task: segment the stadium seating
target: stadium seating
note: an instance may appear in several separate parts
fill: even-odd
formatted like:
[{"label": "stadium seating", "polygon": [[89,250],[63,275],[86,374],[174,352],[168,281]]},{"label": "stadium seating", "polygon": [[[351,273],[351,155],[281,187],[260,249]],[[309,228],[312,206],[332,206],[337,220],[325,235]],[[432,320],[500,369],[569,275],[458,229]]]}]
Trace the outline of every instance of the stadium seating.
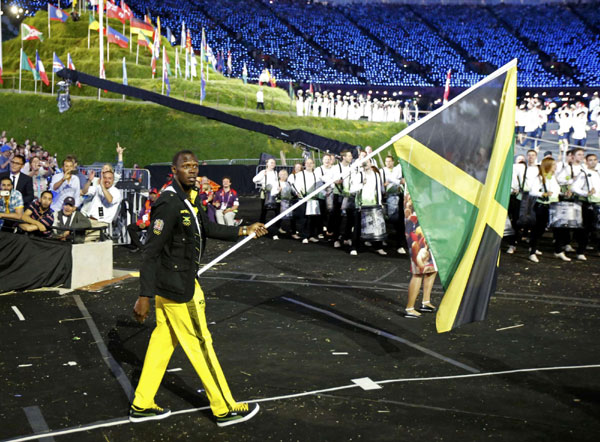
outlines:
[{"label": "stadium seating", "polygon": [[[149,12],[154,20],[160,15],[163,29],[168,26],[180,42],[182,19],[190,30],[194,49],[200,50],[202,28],[214,53],[232,51],[233,76],[240,77],[245,62],[249,79],[257,79],[264,68],[270,69],[277,80],[324,84],[371,85],[406,87],[443,86],[448,69],[452,69],[452,86],[468,87],[484,77],[470,68],[472,61],[499,67],[514,58],[519,60],[518,86],[523,87],[600,87],[600,37],[594,23],[600,23],[600,11],[595,4],[539,4],[526,6],[518,4],[489,6],[475,5],[444,5],[442,1],[408,5],[373,0],[333,6],[301,0],[192,0],[183,2],[174,0],[129,0],[128,4],[139,17]],[[552,60],[573,69],[573,77],[555,73],[542,63],[548,60],[536,51],[533,43]],[[12,4],[31,10],[29,16],[38,10],[47,8],[45,0],[14,0]],[[71,3],[64,0],[61,4],[67,10]]]}]

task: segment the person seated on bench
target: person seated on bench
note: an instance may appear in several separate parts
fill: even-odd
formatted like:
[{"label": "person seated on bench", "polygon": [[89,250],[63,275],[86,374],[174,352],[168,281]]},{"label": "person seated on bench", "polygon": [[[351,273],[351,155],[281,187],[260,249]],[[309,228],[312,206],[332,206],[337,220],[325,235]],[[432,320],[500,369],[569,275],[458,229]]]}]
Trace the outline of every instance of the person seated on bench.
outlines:
[{"label": "person seated on bench", "polygon": [[14,190],[12,180],[7,176],[6,176],[0,180],[0,231],[13,232],[17,221],[21,220],[24,208],[24,204],[22,194],[18,190]]},{"label": "person seated on bench", "polygon": [[[66,197],[63,203],[62,209],[54,213],[54,221],[53,226],[56,227],[78,229],[88,228],[91,227],[91,223],[89,219],[80,212],[76,210],[74,197]],[[59,230],[61,231],[56,231],[55,238],[62,240],[66,240],[74,236],[74,243],[80,243],[84,242],[84,233],[78,234],[77,232],[65,231]]]},{"label": "person seated on bench", "polygon": [[[51,207],[53,196],[52,192],[47,190],[42,192],[40,198],[32,201],[24,213],[21,220],[23,222],[18,226],[22,231],[32,233],[37,236],[48,238],[52,235],[52,227],[54,220],[53,211]],[[72,197],[67,197],[72,200]]]}]

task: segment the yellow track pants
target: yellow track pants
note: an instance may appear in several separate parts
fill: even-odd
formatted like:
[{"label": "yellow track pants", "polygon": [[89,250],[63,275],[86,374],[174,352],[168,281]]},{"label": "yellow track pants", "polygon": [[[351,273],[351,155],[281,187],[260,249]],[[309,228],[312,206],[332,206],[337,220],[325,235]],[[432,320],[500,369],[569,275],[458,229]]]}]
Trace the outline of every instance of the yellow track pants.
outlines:
[{"label": "yellow track pants", "polygon": [[214,416],[221,416],[229,412],[236,403],[233,398],[213,348],[211,335],[208,329],[205,314],[205,301],[203,292],[196,280],[194,298],[186,303],[178,303],[159,296],[155,296],[156,312],[156,327],[151,336],[147,350],[141,375],[133,403],[138,408],[149,408],[155,406],[154,399],[174,350],[180,344],[203,383]]}]

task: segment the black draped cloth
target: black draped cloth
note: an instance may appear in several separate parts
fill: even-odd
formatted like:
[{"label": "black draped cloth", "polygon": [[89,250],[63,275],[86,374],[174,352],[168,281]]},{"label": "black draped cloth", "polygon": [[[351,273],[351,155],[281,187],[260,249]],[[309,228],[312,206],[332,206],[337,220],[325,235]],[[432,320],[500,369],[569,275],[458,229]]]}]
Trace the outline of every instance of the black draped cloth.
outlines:
[{"label": "black draped cloth", "polygon": [[70,286],[72,267],[72,244],[52,240],[30,237],[26,235],[0,232],[0,292],[34,289],[43,287]]}]

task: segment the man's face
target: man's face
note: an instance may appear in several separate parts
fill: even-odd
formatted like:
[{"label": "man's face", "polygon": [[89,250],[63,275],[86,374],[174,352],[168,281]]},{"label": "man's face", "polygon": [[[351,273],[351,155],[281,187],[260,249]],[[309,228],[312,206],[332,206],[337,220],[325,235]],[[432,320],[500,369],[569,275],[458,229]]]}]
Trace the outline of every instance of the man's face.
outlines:
[{"label": "man's face", "polygon": [[294,166],[294,172],[297,173],[301,171],[302,171],[302,164],[298,163],[297,162]]},{"label": "man's face", "polygon": [[348,152],[344,154],[343,159],[345,162],[350,163],[352,160],[352,153]]},{"label": "man's face", "polygon": [[271,170],[275,169],[276,164],[275,160],[271,159],[269,159],[266,164],[267,168],[267,169]]},{"label": "man's face", "polygon": [[314,162],[311,158],[307,159],[305,163],[305,167],[307,171],[312,171],[314,168]]},{"label": "man's face", "polygon": [[593,156],[589,156],[586,160],[587,167],[590,169],[595,169],[598,163],[598,160],[596,156],[594,154]]},{"label": "man's face", "polygon": [[46,210],[51,206],[53,198],[52,199],[52,194],[46,192],[41,196],[40,201],[41,207],[45,210]]},{"label": "man's face", "polygon": [[329,155],[325,155],[323,158],[323,162],[322,160],[324,166],[329,167],[331,163],[331,157]]},{"label": "man's face", "polygon": [[529,152],[527,153],[528,163],[531,165],[535,164],[535,163],[537,159],[537,154],[534,152]]},{"label": "man's face", "polygon": [[191,154],[184,154],[178,157],[177,164],[170,166],[174,177],[181,186],[186,189],[193,188],[198,174],[198,161],[195,155]]},{"label": "man's face", "polygon": [[385,166],[390,169],[392,169],[394,166],[394,162],[392,158],[388,157],[386,157],[385,162]]},{"label": "man's face", "polygon": [[74,206],[68,205],[69,204],[64,204],[62,210],[64,215],[69,216],[73,213],[75,209]]},{"label": "man's face", "polygon": [[105,188],[111,188],[114,182],[114,174],[110,172],[105,172],[104,174],[103,172],[102,178],[103,184]]},{"label": "man's face", "polygon": [[24,164],[22,159],[18,157],[15,157],[11,160],[10,165],[11,173],[15,174],[19,173]]},{"label": "man's face", "polygon": [[585,155],[584,152],[585,151],[579,150],[577,151],[576,151],[574,155],[574,159],[577,164],[581,164],[584,160]]},{"label": "man's face", "polygon": [[30,160],[30,165],[32,170],[35,171],[39,170],[40,166],[40,162],[39,158],[35,157]]},{"label": "man's face", "polygon": [[66,161],[64,162],[63,163],[63,171],[65,174],[68,173],[72,172],[74,168],[73,162],[71,161]]},{"label": "man's face", "polygon": [[229,188],[231,185],[231,183],[229,179],[228,178],[224,178],[222,181],[222,184],[224,188]]},{"label": "man's face", "polygon": [[0,190],[7,191],[11,191],[12,189],[12,181],[9,179],[3,179],[1,183],[0,184]]},{"label": "man's face", "polygon": [[11,153],[11,151],[10,150],[7,150],[1,154],[6,158],[9,158]]}]

